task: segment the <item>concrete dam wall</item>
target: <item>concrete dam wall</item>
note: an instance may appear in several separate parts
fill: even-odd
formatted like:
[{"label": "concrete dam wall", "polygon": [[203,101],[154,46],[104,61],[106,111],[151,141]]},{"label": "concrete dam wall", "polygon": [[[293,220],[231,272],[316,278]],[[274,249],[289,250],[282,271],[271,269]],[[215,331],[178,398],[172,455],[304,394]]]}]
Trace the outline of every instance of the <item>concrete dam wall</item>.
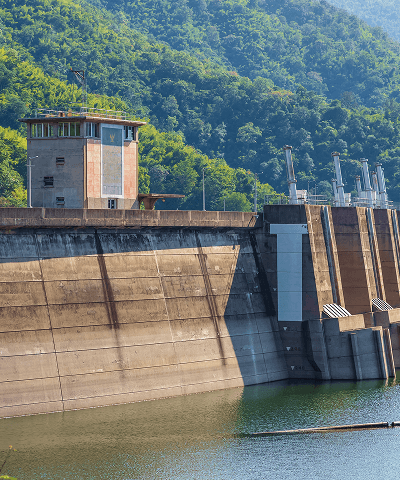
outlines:
[{"label": "concrete dam wall", "polygon": [[141,229],[103,230],[84,228],[78,230],[60,229],[18,229],[0,233],[0,417],[76,409],[187,394],[287,378],[287,369],[278,332],[278,325],[261,287],[255,237],[249,229]]},{"label": "concrete dam wall", "polygon": [[268,285],[277,318],[290,378],[303,378],[329,380],[387,378],[395,375],[395,369],[400,367],[399,332],[400,323],[399,224],[397,211],[353,207],[333,208],[327,206],[290,205],[286,206],[264,206],[264,231],[259,243],[260,255],[266,271]]},{"label": "concrete dam wall", "polygon": [[398,211],[301,205],[267,205],[259,216],[234,212],[160,212],[48,209],[0,209],[0,417],[77,409],[160,398],[292,378],[329,380],[387,378],[400,366],[400,237]]}]

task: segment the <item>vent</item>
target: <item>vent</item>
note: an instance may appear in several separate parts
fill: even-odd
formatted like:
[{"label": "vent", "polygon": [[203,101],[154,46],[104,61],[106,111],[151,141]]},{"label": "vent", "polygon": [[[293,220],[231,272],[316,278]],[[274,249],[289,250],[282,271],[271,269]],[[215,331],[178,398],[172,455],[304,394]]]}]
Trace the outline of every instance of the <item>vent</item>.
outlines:
[{"label": "vent", "polygon": [[65,201],[64,197],[56,197],[56,204],[60,206],[64,206],[65,205]]},{"label": "vent", "polygon": [[374,298],[376,299],[372,299],[372,307],[373,311],[385,311],[393,309],[393,307],[386,302],[378,298]]},{"label": "vent", "polygon": [[323,306],[323,312],[330,318],[338,318],[351,316],[351,314],[344,308],[339,305],[335,304],[327,304]]},{"label": "vent", "polygon": [[44,187],[53,187],[53,185],[54,181],[53,176],[47,176],[45,177],[44,178]]},{"label": "vent", "polygon": [[57,167],[59,165],[64,165],[65,163],[65,158],[63,157],[57,157],[56,159],[56,163]]}]

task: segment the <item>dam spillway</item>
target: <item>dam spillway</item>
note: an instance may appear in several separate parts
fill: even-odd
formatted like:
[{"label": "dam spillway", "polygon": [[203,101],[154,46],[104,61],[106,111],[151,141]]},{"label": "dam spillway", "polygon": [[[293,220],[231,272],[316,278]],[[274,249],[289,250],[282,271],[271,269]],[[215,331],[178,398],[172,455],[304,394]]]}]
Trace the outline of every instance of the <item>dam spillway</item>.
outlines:
[{"label": "dam spillway", "polygon": [[[388,378],[400,363],[398,331],[400,316],[398,308],[375,311],[371,300],[378,298],[394,307],[399,307],[399,253],[397,212],[359,208],[337,208],[303,205],[270,205],[258,216],[236,212],[191,212],[75,210],[61,209],[0,209],[0,417],[52,412],[139,401],[261,383],[290,378],[331,379]],[[351,316],[328,318],[323,312],[326,304],[337,304],[347,309]]]}]

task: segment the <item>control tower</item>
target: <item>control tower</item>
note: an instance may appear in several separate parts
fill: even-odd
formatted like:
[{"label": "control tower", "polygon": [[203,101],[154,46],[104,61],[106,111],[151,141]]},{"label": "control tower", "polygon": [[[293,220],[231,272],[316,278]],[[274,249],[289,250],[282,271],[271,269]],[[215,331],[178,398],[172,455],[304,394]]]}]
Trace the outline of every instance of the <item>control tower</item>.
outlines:
[{"label": "control tower", "polygon": [[95,109],[86,109],[80,112],[66,111],[40,110],[34,117],[19,119],[27,125],[28,182],[28,207],[108,209],[138,209],[138,128],[146,123],[130,119],[125,112]]}]

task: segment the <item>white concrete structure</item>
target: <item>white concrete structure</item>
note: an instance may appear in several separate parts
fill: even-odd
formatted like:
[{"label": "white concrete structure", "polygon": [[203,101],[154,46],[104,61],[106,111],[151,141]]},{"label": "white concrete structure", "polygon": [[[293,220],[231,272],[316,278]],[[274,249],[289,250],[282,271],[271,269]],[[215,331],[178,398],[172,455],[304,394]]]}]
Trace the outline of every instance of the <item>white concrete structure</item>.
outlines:
[{"label": "white concrete structure", "polygon": [[277,234],[277,282],[278,304],[278,321],[302,321],[302,234],[308,234],[307,224],[270,224],[270,234]]}]

